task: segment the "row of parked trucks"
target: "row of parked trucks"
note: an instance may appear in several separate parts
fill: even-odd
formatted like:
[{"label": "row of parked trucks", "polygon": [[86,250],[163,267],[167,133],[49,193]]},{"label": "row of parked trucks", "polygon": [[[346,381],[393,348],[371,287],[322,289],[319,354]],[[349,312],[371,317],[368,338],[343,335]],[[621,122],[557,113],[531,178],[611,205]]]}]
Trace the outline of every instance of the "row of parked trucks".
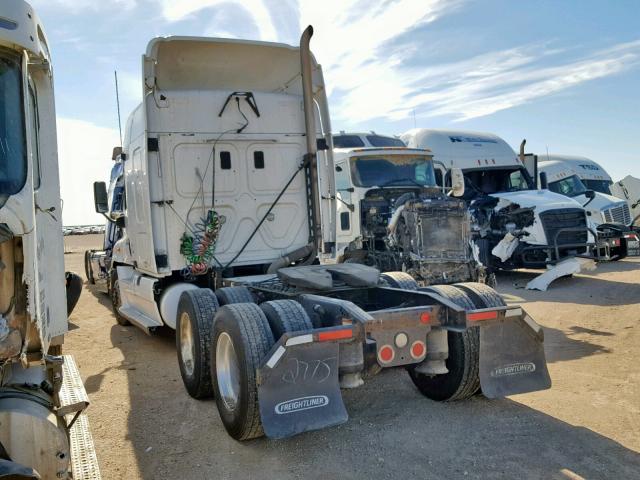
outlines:
[{"label": "row of parked trucks", "polygon": [[[507,306],[492,288],[495,270],[525,267],[544,268],[574,257],[600,258],[601,243],[610,239],[601,228],[618,205],[599,206],[597,223],[591,220],[583,205],[596,196],[587,190],[584,204],[548,182],[550,173],[536,155],[518,154],[497,135],[420,129],[397,138],[369,133],[332,133],[322,71],[308,49],[312,29],[304,32],[299,49],[281,44],[215,39],[177,37],[152,39],[143,58],[144,100],[126,122],[124,147],[114,149],[111,184],[94,183],[96,209],[110,221],[103,251],[87,252],[85,263],[89,281],[100,283],[112,299],[115,317],[123,326],[132,323],[150,333],[164,325],[175,329],[179,367],[187,391],[195,398],[215,397],[222,421],[231,436],[243,440],[264,434],[277,439],[342,422],[347,419],[339,388],[355,388],[382,368],[404,367],[422,394],[437,400],[460,400],[478,392],[493,397],[549,387],[540,328],[519,306]],[[618,223],[625,247],[638,241],[627,224]]]},{"label": "row of parked trucks", "polygon": [[[86,253],[86,278],[109,293],[118,323],[135,325],[150,333],[163,326],[175,329],[178,364],[186,390],[194,398],[214,397],[223,424],[233,439],[246,440],[263,435],[278,439],[347,421],[340,388],[355,388],[384,368],[404,368],[421,394],[438,401],[460,400],[481,393],[490,398],[550,388],[541,328],[519,305],[507,305],[491,286],[494,269],[547,265],[572,255],[589,255],[598,235],[575,200],[535,186],[536,177],[498,136],[417,130],[401,140],[375,135],[351,135],[364,145],[345,144],[347,135],[333,135],[322,69],[308,49],[313,29],[305,29],[298,47],[265,42],[187,37],[153,38],[142,58],[143,100],[126,122],[124,144],[114,150],[110,184],[94,183],[96,210],[108,218],[104,250]],[[0,79],[3,83],[0,128],[7,147],[1,152],[0,257],[0,426],[0,474],[15,478],[100,478],[83,409],[89,404],[72,357],[61,355],[68,315],[79,295],[78,276],[64,274],[51,62],[43,30],[33,10],[21,0],[7,0],[0,9]],[[509,235],[518,241],[511,254],[497,263],[492,252]]]}]

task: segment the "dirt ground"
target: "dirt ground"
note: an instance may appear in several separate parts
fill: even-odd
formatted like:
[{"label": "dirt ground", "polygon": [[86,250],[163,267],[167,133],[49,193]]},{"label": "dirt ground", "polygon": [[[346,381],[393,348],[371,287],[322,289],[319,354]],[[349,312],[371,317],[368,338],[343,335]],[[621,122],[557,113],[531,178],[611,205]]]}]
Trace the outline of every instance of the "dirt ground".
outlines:
[{"label": "dirt ground", "polygon": [[[107,296],[87,285],[72,316],[65,352],[74,354],[92,402],[88,412],[104,479],[405,479],[418,478],[621,479],[640,478],[640,268],[639,260],[627,260],[617,263],[601,264],[595,272],[559,280],[545,293],[521,289],[536,273],[520,272],[500,275],[498,289],[509,302],[520,303],[544,328],[546,353],[553,385],[550,390],[493,401],[481,397],[450,404],[436,403],[421,396],[403,370],[386,371],[360,388],[342,392],[350,418],[346,424],[281,441],[257,440],[241,444],[228,437],[219,419],[214,402],[190,399],[182,385],[176,359],[174,334],[167,330],[149,337],[134,327],[117,326]],[[83,249],[100,247],[100,236],[67,237],[67,269],[82,273]]]}]

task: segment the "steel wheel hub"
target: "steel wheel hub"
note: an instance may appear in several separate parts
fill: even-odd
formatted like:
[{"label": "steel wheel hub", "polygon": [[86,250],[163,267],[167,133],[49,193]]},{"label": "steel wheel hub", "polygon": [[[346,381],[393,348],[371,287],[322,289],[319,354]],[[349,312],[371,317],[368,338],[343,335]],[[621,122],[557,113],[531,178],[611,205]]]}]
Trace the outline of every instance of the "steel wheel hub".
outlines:
[{"label": "steel wheel hub", "polygon": [[195,348],[190,317],[187,312],[182,312],[180,319],[180,349],[182,361],[185,373],[189,376],[193,376],[194,370]]},{"label": "steel wheel hub", "polygon": [[225,406],[229,411],[233,411],[237,407],[240,390],[240,370],[238,358],[231,338],[225,331],[219,335],[216,347],[216,373],[219,392],[222,400]]}]

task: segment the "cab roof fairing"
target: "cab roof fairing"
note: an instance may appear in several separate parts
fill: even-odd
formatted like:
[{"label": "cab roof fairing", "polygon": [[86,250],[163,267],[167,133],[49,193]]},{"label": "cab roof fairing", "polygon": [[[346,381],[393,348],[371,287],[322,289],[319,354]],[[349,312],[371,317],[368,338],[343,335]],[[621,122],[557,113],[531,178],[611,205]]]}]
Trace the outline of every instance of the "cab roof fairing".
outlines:
[{"label": "cab roof fairing", "polygon": [[380,155],[399,155],[416,154],[428,156],[433,159],[432,153],[429,149],[415,148],[387,147],[360,147],[356,148],[334,148],[334,161],[342,160],[347,158]]},{"label": "cab roof fairing", "polygon": [[[302,85],[300,71],[300,48],[280,43],[218,38],[174,36],[154,38],[150,41],[143,59],[144,78],[143,82],[144,94],[155,88],[162,90],[193,90],[254,91],[302,96]],[[322,98],[326,104],[324,91],[325,87],[321,69],[312,54],[313,81],[314,95],[322,91]]]},{"label": "cab roof fairing", "polygon": [[22,0],[2,0],[0,3],[0,46],[2,46],[17,51],[26,50],[30,56],[44,60],[50,63],[51,59],[47,38],[38,15],[28,3]]},{"label": "cab roof fairing", "polygon": [[456,167],[465,170],[490,167],[494,168],[503,167],[523,167],[516,153],[503,139],[492,133],[468,131],[425,129],[412,129],[399,136],[409,147],[427,148],[432,151],[434,161],[440,161],[448,168]]}]

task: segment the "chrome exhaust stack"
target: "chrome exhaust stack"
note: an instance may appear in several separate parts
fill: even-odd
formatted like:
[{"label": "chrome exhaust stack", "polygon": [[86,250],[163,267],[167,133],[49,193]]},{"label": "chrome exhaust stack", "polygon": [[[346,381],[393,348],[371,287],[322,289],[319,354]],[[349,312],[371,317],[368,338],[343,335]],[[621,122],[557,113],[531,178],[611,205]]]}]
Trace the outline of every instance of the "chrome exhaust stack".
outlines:
[{"label": "chrome exhaust stack", "polygon": [[322,228],[320,222],[320,196],[318,184],[317,152],[314,102],[312,84],[312,67],[310,47],[310,40],[313,34],[313,28],[310,24],[301,35],[300,44],[301,72],[307,149],[304,159],[308,174],[308,200],[310,220],[310,241],[313,245],[314,250],[310,258],[315,258],[317,252],[322,251]]}]

